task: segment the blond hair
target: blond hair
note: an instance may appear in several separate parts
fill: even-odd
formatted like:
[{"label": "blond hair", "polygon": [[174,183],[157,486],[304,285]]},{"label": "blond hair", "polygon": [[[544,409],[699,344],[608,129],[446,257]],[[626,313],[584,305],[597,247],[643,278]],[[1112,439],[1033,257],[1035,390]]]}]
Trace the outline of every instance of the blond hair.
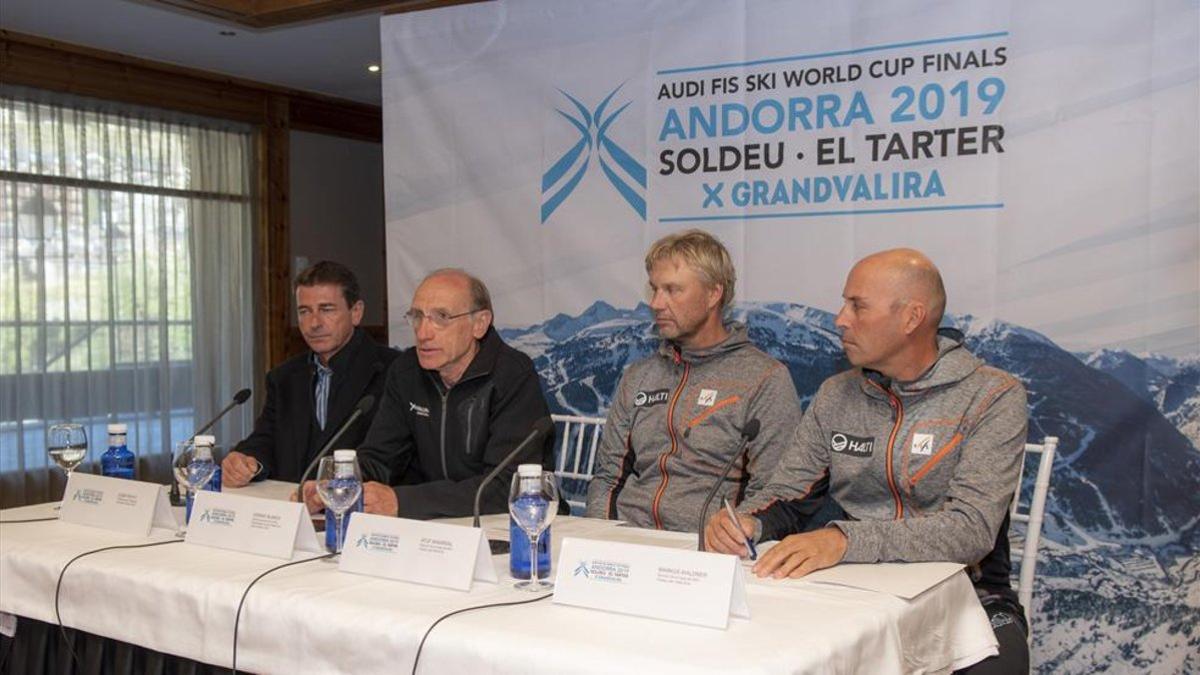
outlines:
[{"label": "blond hair", "polygon": [[645,266],[648,274],[655,263],[669,259],[675,259],[685,263],[698,274],[709,287],[721,286],[722,290],[721,307],[722,313],[731,306],[734,295],[736,280],[736,272],[728,252],[721,242],[712,235],[699,229],[689,229],[662,237],[651,246],[645,257]]}]

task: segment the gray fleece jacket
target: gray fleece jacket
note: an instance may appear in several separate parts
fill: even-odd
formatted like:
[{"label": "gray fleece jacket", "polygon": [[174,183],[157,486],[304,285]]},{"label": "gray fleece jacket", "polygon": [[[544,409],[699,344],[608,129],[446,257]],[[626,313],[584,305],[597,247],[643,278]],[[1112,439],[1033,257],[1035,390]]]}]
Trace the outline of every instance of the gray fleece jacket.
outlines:
[{"label": "gray fleece jacket", "polygon": [[749,343],[745,326],[732,322],[725,325],[731,335],[719,344],[705,350],[682,350],[665,340],[657,353],[628,367],[618,386],[602,436],[588,493],[586,516],[625,520],[636,526],[681,531],[696,531],[704,498],[738,444],[747,421],[758,417],[762,428],[717,493],[737,504],[763,487],[787,440],[792,437],[800,416],[800,403],[786,367]]},{"label": "gray fleece jacket", "polygon": [[[1026,393],[1013,376],[984,364],[953,339],[938,337],[939,358],[916,382],[897,382],[857,369],[835,375],[822,384],[765,489],[750,499],[741,510],[757,516],[764,527],[763,538],[780,537],[788,532],[772,532],[772,512],[780,510],[782,500],[800,500],[827,481],[830,494],[851,519],[834,522],[848,537],[844,562],[909,561],[949,561],[975,565],[993,551],[1015,488],[1027,432]],[[1004,540],[1003,559],[1007,564],[1007,544]]]}]

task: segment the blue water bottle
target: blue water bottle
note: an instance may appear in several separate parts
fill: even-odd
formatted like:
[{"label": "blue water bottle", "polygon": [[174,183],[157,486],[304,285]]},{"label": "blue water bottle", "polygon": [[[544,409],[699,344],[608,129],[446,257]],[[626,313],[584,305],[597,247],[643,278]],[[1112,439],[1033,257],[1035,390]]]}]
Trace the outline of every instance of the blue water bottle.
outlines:
[{"label": "blue water bottle", "polygon": [[101,457],[101,471],[104,476],[129,479],[134,479],[135,456],[128,448],[126,444],[127,432],[127,425],[122,423],[116,423],[107,425],[108,439],[108,449]]},{"label": "blue water bottle", "polygon": [[[510,574],[515,579],[530,579],[530,544],[528,536],[510,515]],[[522,495],[517,499],[521,500],[528,499],[544,501],[539,483],[543,470],[541,464],[523,464],[518,466],[518,475],[522,485]],[[539,537],[537,552],[538,562],[538,577],[543,580],[549,577],[551,569],[551,528],[548,526]],[[526,495],[524,488],[528,481],[529,491]]]},{"label": "blue water bottle", "polygon": [[[209,449],[209,455],[212,456],[212,449],[215,445],[215,436],[211,435],[196,435],[191,442],[198,448],[205,447]],[[215,461],[215,457],[213,457],[216,466],[213,477],[202,489],[210,491],[220,492],[220,463]],[[193,491],[187,491],[185,516],[186,522],[190,522],[190,516],[192,509],[195,495]]]},{"label": "blue water bottle", "polygon": [[[337,533],[337,516],[329,509],[325,509],[325,544],[327,551],[332,553],[337,552],[339,548],[338,544],[345,542],[345,532],[348,528],[353,513],[363,511],[363,497],[361,489],[356,503],[344,514],[342,531]],[[333,481],[359,481],[355,469],[357,462],[355,449],[334,450],[335,477]],[[339,536],[342,542],[336,541]]]}]

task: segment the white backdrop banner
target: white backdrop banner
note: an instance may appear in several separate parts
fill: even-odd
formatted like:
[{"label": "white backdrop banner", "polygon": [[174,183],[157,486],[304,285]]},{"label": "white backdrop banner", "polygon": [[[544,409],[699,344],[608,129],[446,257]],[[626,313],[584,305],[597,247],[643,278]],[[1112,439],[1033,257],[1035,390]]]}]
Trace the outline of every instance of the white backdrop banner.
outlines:
[{"label": "white backdrop banner", "polygon": [[389,311],[393,343],[412,343],[402,316],[420,277],[438,266],[466,267],[490,284],[504,338],[534,357],[554,411],[603,415],[625,363],[648,353],[655,341],[644,306],[646,245],[669,231],[701,226],[726,242],[738,267],[737,310],[759,345],[787,364],[806,403],[821,380],[845,366],[832,322],[847,270],[867,253],[899,245],[921,248],[940,266],[949,292],[949,323],[963,329],[973,352],[1021,377],[1031,392],[1031,438],[1061,436],[1035,607],[1035,661],[1049,671],[1087,672],[1102,664],[1159,664],[1171,669],[1195,669],[1199,643],[1200,457],[1200,110],[1198,13],[1196,2],[903,2],[504,0],[386,17],[382,23]]}]

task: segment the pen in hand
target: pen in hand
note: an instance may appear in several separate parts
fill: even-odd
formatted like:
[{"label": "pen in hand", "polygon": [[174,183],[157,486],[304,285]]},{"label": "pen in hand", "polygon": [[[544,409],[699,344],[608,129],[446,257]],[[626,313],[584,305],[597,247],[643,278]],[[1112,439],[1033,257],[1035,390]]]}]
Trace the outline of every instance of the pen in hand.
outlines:
[{"label": "pen in hand", "polygon": [[741,533],[743,537],[749,553],[749,559],[753,561],[757,560],[757,551],[754,543],[752,537],[745,532],[741,525],[733,508],[728,499],[723,497],[723,503],[727,513],[731,520]]}]

